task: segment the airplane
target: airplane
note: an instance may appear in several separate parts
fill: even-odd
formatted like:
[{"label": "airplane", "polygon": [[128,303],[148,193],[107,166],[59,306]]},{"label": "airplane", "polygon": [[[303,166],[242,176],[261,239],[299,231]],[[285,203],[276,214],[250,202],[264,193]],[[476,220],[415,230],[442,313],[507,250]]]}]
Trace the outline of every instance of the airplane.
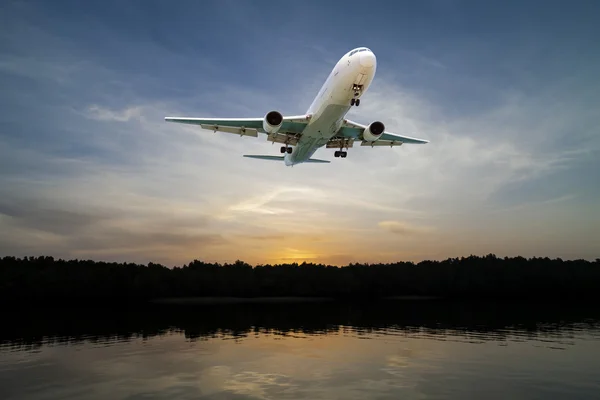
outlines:
[{"label": "airplane", "polygon": [[385,131],[385,124],[378,120],[365,125],[346,119],[346,115],[352,106],[358,107],[364,94],[373,80],[377,64],[376,56],[369,48],[359,47],[348,52],[338,61],[305,114],[292,116],[284,116],[277,110],[267,112],[263,118],[201,118],[165,117],[165,121],[186,124],[199,125],[202,129],[230,133],[245,136],[258,137],[258,133],[266,134],[268,142],[284,144],[280,150],[283,156],[265,155],[243,155],[249,158],[268,160],[283,161],[287,167],[302,163],[328,163],[331,161],[311,158],[320,147],[340,149],[335,151],[334,157],[347,158],[347,149],[352,147],[356,141],[362,146],[399,146],[403,144],[426,144],[428,140],[404,136]]}]

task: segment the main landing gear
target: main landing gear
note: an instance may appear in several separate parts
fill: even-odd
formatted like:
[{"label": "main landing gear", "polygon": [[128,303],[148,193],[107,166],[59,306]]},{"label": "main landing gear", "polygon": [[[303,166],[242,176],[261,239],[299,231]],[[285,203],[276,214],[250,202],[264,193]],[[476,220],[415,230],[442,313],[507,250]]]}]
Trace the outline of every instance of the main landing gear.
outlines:
[{"label": "main landing gear", "polygon": [[351,106],[359,106],[360,104],[360,98],[352,98],[351,101]]},{"label": "main landing gear", "polygon": [[291,154],[293,150],[293,148],[288,146],[282,146],[280,150],[282,154],[283,153],[286,153]]},{"label": "main landing gear", "polygon": [[347,154],[347,151],[339,150],[334,152],[334,156],[337,157],[346,158]]}]

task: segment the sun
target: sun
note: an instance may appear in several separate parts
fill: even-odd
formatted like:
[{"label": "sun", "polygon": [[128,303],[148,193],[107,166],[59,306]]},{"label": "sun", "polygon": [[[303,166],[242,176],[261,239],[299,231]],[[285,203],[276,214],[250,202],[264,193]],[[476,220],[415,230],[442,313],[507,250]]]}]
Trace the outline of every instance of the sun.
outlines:
[{"label": "sun", "polygon": [[296,263],[300,264],[303,262],[315,262],[320,255],[313,251],[301,249],[291,248],[282,248],[284,249],[279,249],[279,251],[268,258],[270,262],[283,264]]}]

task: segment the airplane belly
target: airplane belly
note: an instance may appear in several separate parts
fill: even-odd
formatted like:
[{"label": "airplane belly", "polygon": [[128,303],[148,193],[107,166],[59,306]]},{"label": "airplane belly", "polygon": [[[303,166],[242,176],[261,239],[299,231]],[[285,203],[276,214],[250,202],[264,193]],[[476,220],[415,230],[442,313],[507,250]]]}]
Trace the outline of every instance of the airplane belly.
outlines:
[{"label": "airplane belly", "polygon": [[355,84],[360,85],[364,85],[366,82],[368,78],[366,74],[364,74],[360,73],[355,80]]},{"label": "airplane belly", "polygon": [[306,161],[313,155],[318,148],[326,145],[331,138],[335,136],[342,124],[343,119],[352,106],[351,99],[355,97],[357,84],[361,86],[361,94],[365,92],[373,79],[374,69],[364,68],[360,64],[344,63],[344,65],[337,64],[317,96],[307,111],[310,116],[310,121],[304,130],[294,150],[286,159],[292,165]]},{"label": "airplane belly", "polygon": [[325,104],[317,118],[313,117],[305,129],[298,143],[289,158],[292,163],[300,163],[309,159],[316,151],[320,147],[324,146],[337,132],[340,126],[341,121],[347,112],[349,107],[345,105],[331,104]]},{"label": "airplane belly", "polygon": [[324,105],[320,111],[318,116],[313,117],[303,133],[302,137],[322,138],[326,138],[328,139],[335,135],[341,125],[341,121],[349,110],[350,106],[346,104],[341,105],[334,102],[329,102]]}]

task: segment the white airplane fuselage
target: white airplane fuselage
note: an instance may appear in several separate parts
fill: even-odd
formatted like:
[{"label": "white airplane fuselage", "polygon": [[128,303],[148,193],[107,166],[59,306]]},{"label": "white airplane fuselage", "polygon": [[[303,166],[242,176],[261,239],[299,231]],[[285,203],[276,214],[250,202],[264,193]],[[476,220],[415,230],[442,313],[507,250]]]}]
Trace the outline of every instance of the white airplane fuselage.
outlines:
[{"label": "white airplane fuselage", "polygon": [[359,105],[361,96],[366,92],[374,77],[376,69],[376,56],[368,49],[363,47],[352,50],[340,59],[331,72],[329,76],[305,114],[310,115],[310,120],[297,144],[290,153],[286,153],[284,157],[285,165],[290,166],[307,161],[315,153],[317,149],[325,145],[334,136],[341,126],[345,116],[353,105]]},{"label": "white airplane fuselage", "polygon": [[248,158],[275,161],[290,167],[302,163],[330,163],[330,161],[311,157],[320,147],[340,149],[334,152],[335,157],[346,158],[348,149],[356,142],[361,146],[377,147],[384,146],[394,147],[406,144],[426,144],[428,140],[386,131],[384,123],[380,121],[374,121],[367,125],[349,120],[346,116],[352,106],[359,106],[361,98],[371,85],[375,75],[377,64],[376,57],[369,48],[359,47],[345,54],[336,64],[305,114],[284,116],[276,109],[268,112],[262,117],[239,118],[223,117],[186,117],[168,116],[164,119],[170,122],[200,126],[201,129],[216,132],[224,132],[241,136],[259,137],[259,133],[267,135],[266,139],[274,144],[279,142],[283,145],[280,149],[282,155],[269,155],[243,154]]}]

